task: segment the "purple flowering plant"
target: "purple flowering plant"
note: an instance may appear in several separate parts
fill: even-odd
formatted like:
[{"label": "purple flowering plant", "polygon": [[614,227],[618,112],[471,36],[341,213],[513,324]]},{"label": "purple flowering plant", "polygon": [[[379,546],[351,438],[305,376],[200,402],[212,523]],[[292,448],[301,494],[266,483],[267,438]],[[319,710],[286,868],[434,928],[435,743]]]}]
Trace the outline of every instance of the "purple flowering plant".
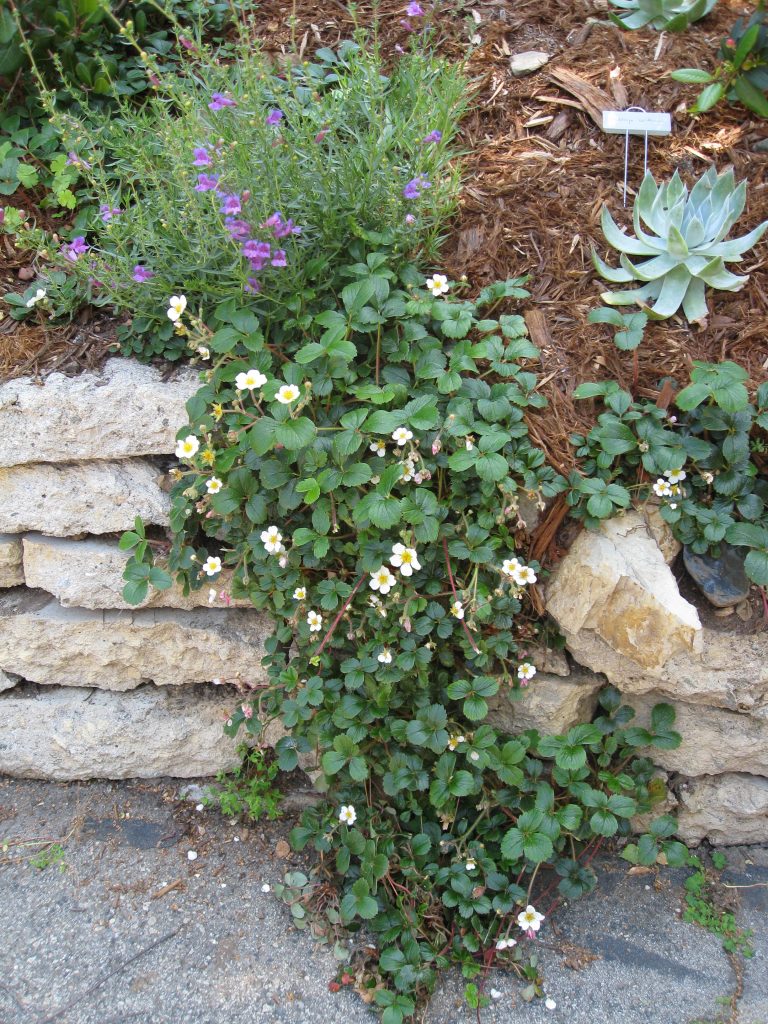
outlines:
[{"label": "purple flowering plant", "polygon": [[[119,116],[102,123],[68,114],[54,117],[65,151],[73,152],[87,173],[97,214],[81,237],[64,243],[60,258],[69,273],[102,281],[98,302],[129,316],[136,332],[151,332],[153,354],[160,336],[164,354],[177,358],[188,354],[186,339],[166,316],[168,296],[183,293],[205,322],[228,299],[254,311],[263,324],[293,314],[299,323],[303,308],[328,291],[344,287],[334,276],[353,239],[371,235],[404,256],[435,256],[440,227],[455,201],[460,176],[450,146],[466,104],[466,83],[460,69],[415,47],[384,73],[385,57],[377,44],[343,43],[337,52],[321,51],[315,63],[297,65],[288,74],[255,50],[249,37],[236,48],[236,60],[223,64],[202,46],[193,56],[180,46],[180,70],[173,75],[156,63],[150,69],[161,83],[140,113],[125,102]],[[405,218],[418,218],[419,232],[416,237]],[[115,187],[114,165],[121,168],[122,187]],[[137,337],[128,348],[140,352],[145,342]]]}]

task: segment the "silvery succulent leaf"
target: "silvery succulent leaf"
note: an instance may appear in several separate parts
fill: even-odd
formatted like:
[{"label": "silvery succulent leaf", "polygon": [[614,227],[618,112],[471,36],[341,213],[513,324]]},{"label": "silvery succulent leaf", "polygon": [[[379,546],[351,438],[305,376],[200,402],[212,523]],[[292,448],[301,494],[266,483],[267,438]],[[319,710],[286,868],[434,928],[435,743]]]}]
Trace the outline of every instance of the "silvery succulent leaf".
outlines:
[{"label": "silvery succulent leaf", "polygon": [[623,28],[631,30],[648,26],[659,31],[681,31],[693,22],[702,18],[713,9],[717,0],[611,0],[612,4],[627,13],[619,15],[611,14],[612,19]]},{"label": "silvery succulent leaf", "polygon": [[[605,207],[601,213],[601,223],[607,242],[620,253],[620,267],[611,267],[592,251],[594,267],[602,277],[613,283],[642,282],[639,289],[604,293],[601,299],[613,307],[638,303],[655,319],[665,319],[682,309],[688,321],[702,320],[707,314],[705,286],[720,290],[738,291],[749,278],[731,273],[724,264],[741,261],[745,252],[758,242],[768,227],[767,220],[740,238],[726,239],[746,203],[746,181],[737,185],[732,169],[718,175],[711,166],[689,192],[676,171],[670,182],[658,186],[650,173],[644,177],[633,207],[633,235],[621,230]],[[627,5],[633,0],[620,0]],[[634,261],[629,257],[645,257]]]}]

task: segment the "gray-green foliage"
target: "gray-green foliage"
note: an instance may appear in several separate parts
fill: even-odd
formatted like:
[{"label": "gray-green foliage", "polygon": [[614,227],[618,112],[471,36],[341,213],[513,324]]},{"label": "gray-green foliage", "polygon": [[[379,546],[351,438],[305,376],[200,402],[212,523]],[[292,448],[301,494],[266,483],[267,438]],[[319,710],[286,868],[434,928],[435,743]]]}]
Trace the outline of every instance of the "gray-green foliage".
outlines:
[{"label": "gray-green foliage", "polygon": [[[603,277],[614,283],[642,282],[641,288],[603,293],[602,300],[612,306],[636,304],[651,307],[646,311],[653,319],[667,319],[681,308],[689,321],[699,321],[707,316],[706,287],[730,291],[741,290],[749,277],[732,274],[724,264],[741,261],[745,252],[761,238],[768,225],[767,220],[742,237],[728,240],[727,236],[743,211],[746,200],[746,181],[736,185],[732,169],[718,175],[711,166],[689,192],[676,171],[670,182],[658,186],[650,173],[646,174],[633,206],[634,237],[619,229],[607,208],[603,208],[601,223],[606,239],[620,254],[620,267],[612,268],[593,251],[593,264]],[[642,262],[633,262],[629,256],[643,257]]]},{"label": "gray-green foliage", "polygon": [[611,0],[612,4],[626,12],[620,15],[612,14],[612,19],[623,28],[631,30],[648,27],[661,31],[682,31],[693,22],[702,18],[712,10],[717,0]]}]

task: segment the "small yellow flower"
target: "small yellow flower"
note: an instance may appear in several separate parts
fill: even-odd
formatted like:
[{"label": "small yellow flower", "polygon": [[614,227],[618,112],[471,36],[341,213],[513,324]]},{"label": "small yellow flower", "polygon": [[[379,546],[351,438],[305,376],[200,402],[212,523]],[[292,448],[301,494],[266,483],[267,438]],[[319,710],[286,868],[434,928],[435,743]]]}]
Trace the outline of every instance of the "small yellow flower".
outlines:
[{"label": "small yellow flower", "polygon": [[201,460],[204,464],[209,465],[213,465],[215,462],[216,454],[211,448],[207,447],[201,451]]},{"label": "small yellow flower", "polygon": [[217,423],[222,418],[223,414],[223,407],[221,403],[213,403],[211,410],[213,418]]}]

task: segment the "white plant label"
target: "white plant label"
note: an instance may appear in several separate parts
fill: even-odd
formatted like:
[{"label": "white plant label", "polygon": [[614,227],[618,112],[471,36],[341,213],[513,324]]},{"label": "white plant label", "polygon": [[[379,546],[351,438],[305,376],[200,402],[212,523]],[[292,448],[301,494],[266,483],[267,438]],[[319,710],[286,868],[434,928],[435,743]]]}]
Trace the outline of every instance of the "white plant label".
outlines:
[{"label": "white plant label", "polygon": [[603,129],[607,134],[632,134],[654,136],[662,136],[671,134],[671,114],[663,112],[651,112],[627,110],[623,111],[602,111]]}]

